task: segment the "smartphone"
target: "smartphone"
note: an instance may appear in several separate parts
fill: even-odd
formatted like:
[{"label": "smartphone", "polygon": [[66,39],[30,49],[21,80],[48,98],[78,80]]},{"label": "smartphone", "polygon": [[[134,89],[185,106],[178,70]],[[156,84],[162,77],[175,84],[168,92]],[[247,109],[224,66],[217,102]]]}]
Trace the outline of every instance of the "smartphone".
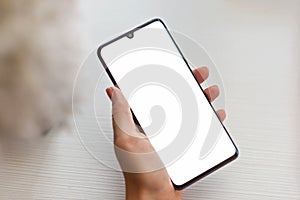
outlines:
[{"label": "smartphone", "polygon": [[161,19],[153,19],[116,37],[100,46],[97,52],[99,58],[113,84],[121,90],[130,105],[134,120],[141,131],[145,133],[165,166],[175,189],[181,190],[214,171],[220,168],[238,157],[238,149],[224,126],[218,117],[214,109],[194,75],[187,61],[164,23]]}]

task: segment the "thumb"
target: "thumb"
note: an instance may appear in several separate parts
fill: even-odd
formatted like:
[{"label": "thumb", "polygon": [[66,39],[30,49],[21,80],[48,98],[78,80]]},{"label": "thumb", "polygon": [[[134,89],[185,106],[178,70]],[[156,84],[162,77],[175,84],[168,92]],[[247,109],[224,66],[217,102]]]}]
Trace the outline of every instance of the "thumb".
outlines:
[{"label": "thumb", "polygon": [[114,137],[115,139],[119,137],[125,137],[129,135],[133,136],[136,135],[136,128],[129,105],[126,99],[122,93],[119,88],[113,87],[111,87],[106,89],[107,94],[111,100],[112,102],[112,117],[113,121]]}]

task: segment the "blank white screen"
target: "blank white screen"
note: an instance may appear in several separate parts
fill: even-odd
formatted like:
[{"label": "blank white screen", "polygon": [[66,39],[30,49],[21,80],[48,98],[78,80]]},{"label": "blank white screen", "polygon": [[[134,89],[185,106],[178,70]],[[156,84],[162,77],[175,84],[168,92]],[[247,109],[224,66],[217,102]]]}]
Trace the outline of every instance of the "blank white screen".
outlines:
[{"label": "blank white screen", "polygon": [[[159,21],[157,21],[135,32],[135,36],[132,40],[125,37],[110,44],[102,49],[101,54],[115,80],[118,84],[121,90],[126,90],[128,86],[120,82],[126,75],[142,66],[160,65],[169,67],[172,70],[181,75],[190,87],[194,94],[194,97],[186,96],[184,100],[176,98],[176,93],[168,92],[168,85],[161,86],[160,84],[150,84],[142,86],[136,85],[137,90],[133,91],[134,95],[128,94],[124,94],[140,124],[143,128],[149,126],[153,120],[149,116],[150,108],[154,105],[159,105],[164,108],[167,120],[159,134],[149,137],[150,141],[153,146],[158,152],[163,149],[173,142],[177,135],[181,125],[182,117],[182,106],[179,102],[189,102],[189,98],[196,98],[198,104],[194,109],[198,110],[199,115],[198,118],[197,130],[189,146],[183,151],[179,157],[170,162],[165,155],[159,154],[166,167],[170,177],[175,185],[181,185],[205,172],[211,168],[233,156],[236,152],[236,148],[225,131],[193,76],[164,27]],[[201,148],[208,134],[212,134],[209,131],[212,124],[215,126],[213,130],[219,130],[219,135],[209,153],[205,158],[199,158]],[[156,49],[149,48],[149,43],[144,43],[144,41],[156,41],[163,40],[164,42],[162,49],[168,48],[168,51],[159,50],[156,43]],[[140,78],[157,80],[156,74],[149,74],[141,73],[136,75]],[[158,39],[154,34],[153,37],[149,32],[152,28],[161,30],[163,34]],[[171,78],[165,73],[165,79]]]}]

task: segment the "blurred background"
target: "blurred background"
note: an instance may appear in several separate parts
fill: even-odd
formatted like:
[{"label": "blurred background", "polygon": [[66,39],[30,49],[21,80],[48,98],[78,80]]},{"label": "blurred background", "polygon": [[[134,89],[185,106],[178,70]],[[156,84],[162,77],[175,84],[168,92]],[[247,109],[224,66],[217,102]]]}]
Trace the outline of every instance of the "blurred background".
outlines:
[{"label": "blurred background", "polygon": [[[186,34],[204,46],[216,64],[224,82],[227,117],[225,124],[238,145],[241,152],[238,160],[219,171],[200,181],[184,191],[184,199],[300,199],[300,165],[299,156],[300,124],[300,0],[254,0],[250,1],[238,0],[183,1],[133,0],[129,1],[101,0],[8,1],[0,0],[0,7],[0,136],[0,199],[124,199],[124,186],[122,174],[104,166],[92,158],[80,142],[72,121],[70,106],[73,82],[77,71],[85,58],[102,42],[153,17],[161,17],[169,28]],[[70,125],[63,129],[53,128],[61,125],[70,120]]]}]

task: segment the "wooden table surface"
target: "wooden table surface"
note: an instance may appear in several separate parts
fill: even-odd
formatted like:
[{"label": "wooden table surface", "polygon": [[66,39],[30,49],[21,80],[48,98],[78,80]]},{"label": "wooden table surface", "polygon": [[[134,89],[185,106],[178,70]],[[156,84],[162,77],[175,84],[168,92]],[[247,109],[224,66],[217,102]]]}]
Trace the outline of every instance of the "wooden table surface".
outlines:
[{"label": "wooden table surface", "polygon": [[[264,199],[293,200],[300,199],[300,151],[299,147],[300,133],[300,15],[300,0],[263,0],[245,1],[233,0],[189,1],[140,1],[136,0],[128,2],[86,0],[81,2],[82,8],[86,13],[88,32],[91,40],[90,49],[96,48],[97,44],[107,38],[155,16],[163,18],[169,27],[189,35],[204,46],[217,65],[223,79],[226,96],[226,107],[228,117],[225,123],[240,149],[240,158],[235,162],[213,174],[184,191],[184,199]],[[124,199],[124,186],[122,174],[102,164],[92,157],[82,145],[73,124],[70,128],[52,132],[43,139],[24,144],[2,141],[0,165],[0,199]],[[104,114],[103,119],[106,125],[104,130],[111,133],[111,125],[108,117]],[[92,129],[87,120],[85,128],[87,132]]]}]

